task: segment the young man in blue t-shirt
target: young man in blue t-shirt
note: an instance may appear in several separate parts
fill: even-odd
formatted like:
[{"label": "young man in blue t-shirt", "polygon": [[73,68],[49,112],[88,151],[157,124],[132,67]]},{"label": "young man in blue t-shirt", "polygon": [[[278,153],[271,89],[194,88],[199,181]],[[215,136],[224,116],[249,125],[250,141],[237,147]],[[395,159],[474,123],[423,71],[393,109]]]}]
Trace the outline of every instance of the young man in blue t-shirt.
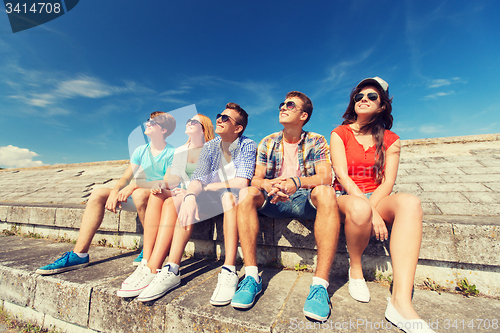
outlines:
[{"label": "young man in blue t-shirt", "polygon": [[[151,139],[148,144],[140,146],[134,151],[128,167],[123,175],[113,188],[99,188],[92,192],[84,212],[78,238],[73,251],[65,253],[53,263],[37,269],[36,273],[43,275],[55,274],[84,267],[89,264],[89,256],[88,251],[93,238],[103,220],[105,209],[115,213],[117,209],[136,210],[142,224],[143,222],[151,186],[157,181],[162,181],[167,168],[171,165],[175,149],[172,145],[168,144],[165,140],[175,129],[176,123],[174,118],[168,113],[156,111],[152,113],[146,124],[145,134]],[[136,177],[144,172],[145,182],[141,181]],[[136,182],[129,183],[135,175]],[[125,208],[125,204],[132,207]],[[133,200],[133,205],[129,202]]]}]

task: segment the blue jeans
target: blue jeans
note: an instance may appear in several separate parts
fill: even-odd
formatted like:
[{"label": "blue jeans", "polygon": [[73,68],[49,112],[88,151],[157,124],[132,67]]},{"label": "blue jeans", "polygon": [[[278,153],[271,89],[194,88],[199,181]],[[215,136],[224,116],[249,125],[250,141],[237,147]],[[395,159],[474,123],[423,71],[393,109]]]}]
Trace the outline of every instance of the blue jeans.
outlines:
[{"label": "blue jeans", "polygon": [[300,189],[290,196],[288,201],[284,202],[278,202],[275,204],[270,203],[271,198],[267,194],[266,190],[261,190],[266,199],[263,205],[256,211],[261,214],[273,218],[297,218],[309,220],[311,219],[315,219],[316,215],[316,208],[313,204],[310,197],[312,189]]}]

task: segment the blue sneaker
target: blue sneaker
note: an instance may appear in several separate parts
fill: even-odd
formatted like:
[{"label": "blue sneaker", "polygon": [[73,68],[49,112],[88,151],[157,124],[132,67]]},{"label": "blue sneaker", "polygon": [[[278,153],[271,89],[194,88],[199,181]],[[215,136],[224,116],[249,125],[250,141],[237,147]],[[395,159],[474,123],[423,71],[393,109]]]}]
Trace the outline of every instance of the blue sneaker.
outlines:
[{"label": "blue sneaker", "polygon": [[86,258],[81,258],[72,251],[70,252],[66,252],[58,259],[54,263],[50,264],[37,269],[35,273],[42,275],[49,275],[77,269],[88,266],[89,262],[89,256],[84,257]]},{"label": "blue sneaker", "polygon": [[330,309],[331,302],[326,289],[320,285],[310,285],[310,292],[306,300],[303,310],[304,315],[308,318],[323,322],[327,320],[330,315],[331,310]]},{"label": "blue sneaker", "polygon": [[263,279],[259,278],[259,282],[256,282],[254,278],[250,276],[247,276],[239,283],[238,288],[234,295],[230,304],[235,308],[249,309],[254,303],[256,297],[262,290],[262,280]]},{"label": "blue sneaker", "polygon": [[133,260],[133,266],[139,266],[143,258],[143,250],[141,250],[140,255],[139,253],[138,257]]}]

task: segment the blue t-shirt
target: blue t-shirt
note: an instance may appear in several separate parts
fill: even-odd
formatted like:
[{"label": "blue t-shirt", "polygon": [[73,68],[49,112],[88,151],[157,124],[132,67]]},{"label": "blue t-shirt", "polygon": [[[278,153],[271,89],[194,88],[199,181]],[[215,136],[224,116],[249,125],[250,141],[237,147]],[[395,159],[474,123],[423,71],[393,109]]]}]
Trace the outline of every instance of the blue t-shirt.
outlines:
[{"label": "blue t-shirt", "polygon": [[173,146],[167,143],[165,147],[161,153],[154,157],[152,155],[150,151],[150,143],[137,147],[131,157],[130,163],[135,164],[141,166],[145,173],[146,182],[154,181],[163,179],[167,169],[171,166],[175,150]]}]

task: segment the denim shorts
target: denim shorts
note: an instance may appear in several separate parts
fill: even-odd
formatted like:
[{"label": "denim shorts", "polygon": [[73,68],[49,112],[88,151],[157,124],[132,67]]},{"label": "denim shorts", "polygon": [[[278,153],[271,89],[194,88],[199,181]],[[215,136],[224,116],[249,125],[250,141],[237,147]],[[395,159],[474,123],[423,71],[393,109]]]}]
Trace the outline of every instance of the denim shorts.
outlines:
[{"label": "denim shorts", "polygon": [[297,218],[310,220],[316,218],[316,208],[311,200],[311,189],[300,189],[290,196],[288,201],[284,202],[278,202],[275,204],[270,203],[271,198],[267,194],[266,190],[261,190],[265,198],[265,201],[262,206],[258,209],[258,213],[273,218]]},{"label": "denim shorts", "polygon": [[[344,191],[337,190],[336,193],[337,198],[343,195],[347,195],[347,193],[348,192]],[[370,198],[373,193],[374,192],[370,192],[368,193],[364,193],[365,197],[368,199]]]}]

